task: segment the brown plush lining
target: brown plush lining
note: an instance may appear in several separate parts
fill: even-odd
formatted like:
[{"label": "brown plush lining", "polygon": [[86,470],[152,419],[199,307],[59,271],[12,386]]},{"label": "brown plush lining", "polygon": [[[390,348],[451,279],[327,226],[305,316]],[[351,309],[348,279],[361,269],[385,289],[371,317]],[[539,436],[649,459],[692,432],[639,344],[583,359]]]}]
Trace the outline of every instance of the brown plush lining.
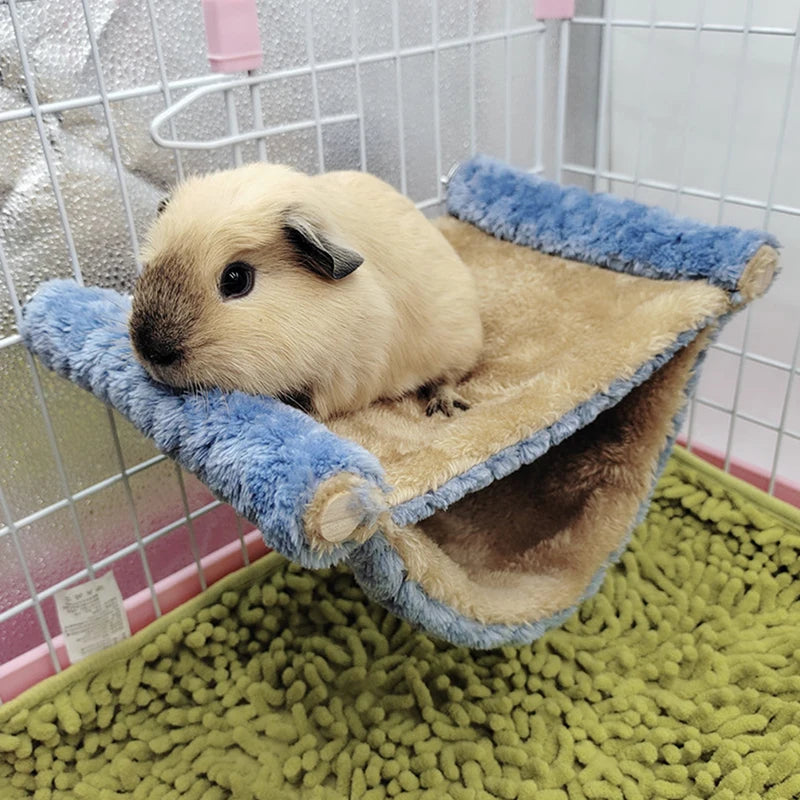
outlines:
[{"label": "brown plush lining", "polygon": [[[393,491],[388,499],[392,506],[431,490],[543,428],[661,353],[684,331],[698,329],[730,308],[728,293],[704,282],[662,281],[639,278],[551,256],[500,241],[468,225],[446,217],[438,226],[474,273],[479,285],[486,342],[482,361],[458,390],[473,407],[452,418],[425,416],[421,400],[414,397],[383,403],[327,423],[336,433],[358,441],[380,458]],[[575,603],[601,564],[620,545],[651,486],[653,472],[684,395],[691,368],[709,336],[706,330],[653,376],[592,423],[533,463],[410,528],[385,527],[388,538],[404,559],[410,579],[418,581],[431,596],[480,621],[514,623],[544,618]],[[771,256],[762,252],[746,283],[751,288],[760,287],[762,268]]]}]

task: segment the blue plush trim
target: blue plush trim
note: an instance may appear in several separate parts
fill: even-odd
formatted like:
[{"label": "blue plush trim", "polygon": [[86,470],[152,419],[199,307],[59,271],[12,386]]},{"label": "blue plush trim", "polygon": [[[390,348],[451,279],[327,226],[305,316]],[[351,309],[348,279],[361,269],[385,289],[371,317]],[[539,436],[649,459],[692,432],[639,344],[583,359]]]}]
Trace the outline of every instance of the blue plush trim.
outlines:
[{"label": "blue plush trim", "polygon": [[640,276],[667,279],[703,279],[734,293],[744,267],[762,245],[778,246],[778,240],[768,233],[731,227],[715,227],[694,220],[672,216],[665,210],[605,194],[592,194],[578,187],[563,187],[480,154],[459,167],[448,182],[447,205],[449,213],[497,237],[553,254]]},{"label": "blue plush trim", "polygon": [[[351,472],[381,486],[384,474],[377,458],[355,443],[339,437],[307,415],[272,398],[211,390],[201,395],[188,392],[176,392],[151,380],[133,355],[127,328],[130,299],[111,290],[80,287],[70,280],[53,280],[42,285],[25,308],[21,334],[27,346],[50,368],[114,406],[162,450],[200,478],[208,487],[263,530],[268,545],[287,557],[310,567],[322,567],[342,560],[356,545],[348,542],[325,554],[310,550],[302,525],[303,512],[320,482],[342,471]],[[376,516],[381,509],[365,506],[365,522]]]}]

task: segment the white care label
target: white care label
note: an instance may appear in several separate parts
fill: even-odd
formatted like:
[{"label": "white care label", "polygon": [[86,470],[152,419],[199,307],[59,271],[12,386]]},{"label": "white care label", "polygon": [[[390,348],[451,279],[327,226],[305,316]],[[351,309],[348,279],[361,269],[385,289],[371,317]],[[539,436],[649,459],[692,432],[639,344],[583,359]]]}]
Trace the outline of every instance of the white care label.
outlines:
[{"label": "white care label", "polygon": [[130,628],[121,593],[112,572],[110,571],[101,578],[89,581],[79,586],[58,591],[54,594],[58,618],[62,629],[69,661],[74,663],[93,653],[103,649],[130,636]]}]

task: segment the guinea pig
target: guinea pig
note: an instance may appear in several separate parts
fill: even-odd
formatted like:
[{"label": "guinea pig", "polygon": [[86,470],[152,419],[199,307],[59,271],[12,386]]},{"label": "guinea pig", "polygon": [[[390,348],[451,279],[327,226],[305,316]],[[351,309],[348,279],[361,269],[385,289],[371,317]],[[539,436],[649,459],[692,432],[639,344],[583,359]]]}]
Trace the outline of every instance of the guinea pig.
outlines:
[{"label": "guinea pig", "polygon": [[396,398],[416,389],[426,398],[428,415],[468,408],[454,386],[474,367],[482,347],[482,330],[475,279],[444,237],[407,198],[373,175],[357,172],[334,172],[311,176],[284,166],[258,163],[189,179],[178,186],[162,204],[143,252],[144,269],[135,287],[129,329],[135,354],[153,378],[176,388],[218,388],[277,396],[323,419],[361,408],[377,400]]}]

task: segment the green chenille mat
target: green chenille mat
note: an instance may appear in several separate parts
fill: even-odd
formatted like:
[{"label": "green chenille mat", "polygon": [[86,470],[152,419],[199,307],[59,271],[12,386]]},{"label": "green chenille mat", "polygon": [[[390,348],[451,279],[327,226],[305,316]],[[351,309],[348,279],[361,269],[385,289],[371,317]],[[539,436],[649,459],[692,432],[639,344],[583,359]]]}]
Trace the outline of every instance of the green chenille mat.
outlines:
[{"label": "green chenille mat", "polygon": [[559,629],[530,646],[481,653],[434,642],[367,601],[345,571],[304,572],[274,554],[233,575],[128,640],[63,672],[0,708],[0,798],[235,800],[297,798],[512,798],[546,800],[589,798],[714,798],[720,800],[800,798],[800,513],[678,451],[660,481],[650,513],[618,566],[610,570],[601,592]]}]

